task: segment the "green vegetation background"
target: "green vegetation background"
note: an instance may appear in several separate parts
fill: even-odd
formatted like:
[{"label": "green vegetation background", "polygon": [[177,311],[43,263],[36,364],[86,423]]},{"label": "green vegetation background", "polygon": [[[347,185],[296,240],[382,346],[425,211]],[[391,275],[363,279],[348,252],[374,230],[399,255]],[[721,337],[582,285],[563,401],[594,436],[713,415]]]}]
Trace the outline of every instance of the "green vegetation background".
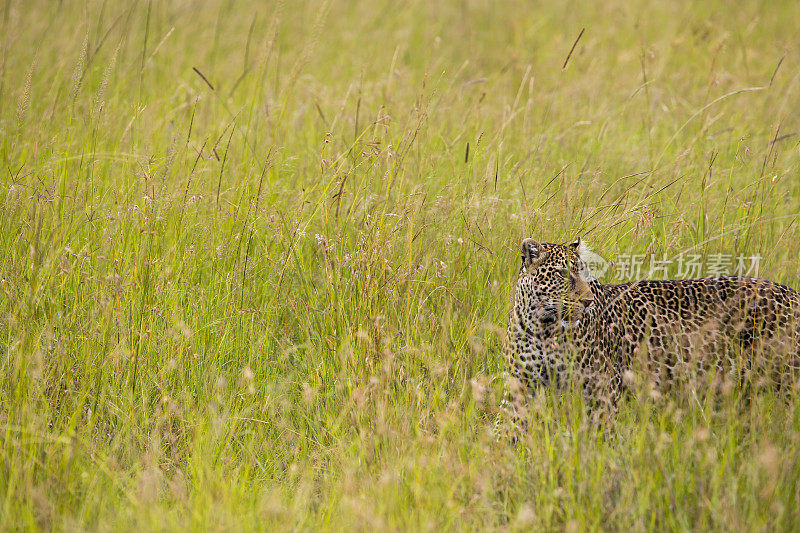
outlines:
[{"label": "green vegetation background", "polygon": [[610,426],[589,425],[579,395],[538,395],[529,435],[516,447],[491,435],[501,391],[502,337],[522,237],[560,243],[581,234],[599,253],[761,254],[761,274],[798,288],[798,215],[800,211],[798,2],[528,2],[407,2],[81,1],[6,0],[0,8],[0,528],[113,529],[258,529],[796,529],[800,526],[800,415],[797,401],[762,392],[747,402],[736,389],[720,396],[685,388],[664,396],[634,394]]}]

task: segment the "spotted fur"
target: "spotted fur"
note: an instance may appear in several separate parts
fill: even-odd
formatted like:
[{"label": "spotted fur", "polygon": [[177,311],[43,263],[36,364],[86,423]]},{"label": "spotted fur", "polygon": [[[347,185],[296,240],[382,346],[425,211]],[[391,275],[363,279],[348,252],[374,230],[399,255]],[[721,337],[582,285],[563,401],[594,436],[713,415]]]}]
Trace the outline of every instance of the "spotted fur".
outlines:
[{"label": "spotted fur", "polygon": [[762,279],[739,277],[722,277],[687,280],[639,281],[617,285],[606,285],[593,278],[581,256],[583,249],[580,239],[569,245],[542,243],[527,238],[521,245],[522,264],[516,283],[507,329],[506,352],[510,367],[511,379],[505,402],[515,418],[521,416],[526,397],[537,388],[551,384],[562,387],[568,379],[578,377],[591,404],[607,404],[613,408],[636,361],[642,360],[658,386],[667,386],[683,366],[701,372],[713,368],[741,376],[757,351],[769,354],[789,354],[780,363],[780,376],[797,377],[800,366],[800,293],[785,285]]}]

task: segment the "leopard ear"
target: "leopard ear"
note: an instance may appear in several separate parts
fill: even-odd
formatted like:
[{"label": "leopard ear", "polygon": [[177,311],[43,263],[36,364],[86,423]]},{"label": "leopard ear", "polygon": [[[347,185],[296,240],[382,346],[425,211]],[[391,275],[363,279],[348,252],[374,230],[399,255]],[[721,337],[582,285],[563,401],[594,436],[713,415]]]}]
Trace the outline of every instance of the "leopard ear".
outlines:
[{"label": "leopard ear", "polygon": [[583,244],[579,236],[576,240],[569,244],[569,246],[578,256],[582,250],[581,244]]},{"label": "leopard ear", "polygon": [[521,251],[522,267],[526,268],[535,263],[539,262],[542,256],[542,252],[540,244],[530,238],[527,238],[521,242]]}]

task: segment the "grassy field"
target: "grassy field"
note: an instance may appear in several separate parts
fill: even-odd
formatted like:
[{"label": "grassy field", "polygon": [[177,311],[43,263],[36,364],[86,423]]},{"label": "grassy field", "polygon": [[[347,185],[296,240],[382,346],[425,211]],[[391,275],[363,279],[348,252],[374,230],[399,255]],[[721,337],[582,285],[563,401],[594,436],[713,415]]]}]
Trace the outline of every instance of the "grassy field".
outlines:
[{"label": "grassy field", "polygon": [[563,243],[580,235],[600,254],[758,254],[761,274],[800,289],[800,106],[797,2],[602,2],[306,2],[160,2],[5,0],[0,10],[0,527],[107,530],[216,529],[449,529],[798,530],[800,521],[800,395],[787,401],[766,390],[750,398],[734,388],[721,397],[683,388],[661,397],[632,394],[614,421],[602,427],[589,423],[579,394],[538,395],[529,432],[517,446],[491,435],[502,391],[502,342],[521,238]]}]

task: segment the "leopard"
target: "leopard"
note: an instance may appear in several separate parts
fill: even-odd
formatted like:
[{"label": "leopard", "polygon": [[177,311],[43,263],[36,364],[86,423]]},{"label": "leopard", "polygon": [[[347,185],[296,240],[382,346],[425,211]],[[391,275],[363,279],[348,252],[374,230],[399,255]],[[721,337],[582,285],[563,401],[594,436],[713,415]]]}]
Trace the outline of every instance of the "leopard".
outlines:
[{"label": "leopard", "polygon": [[588,265],[591,252],[580,238],[568,244],[545,243],[529,238],[522,240],[520,250],[521,263],[512,294],[505,344],[508,373],[503,409],[517,425],[524,420],[527,400],[540,389],[549,386],[563,389],[570,383],[578,383],[592,411],[613,414],[635,375],[643,369],[657,391],[668,387],[683,371],[703,375],[714,369],[716,375],[741,379],[758,354],[774,355],[776,374],[772,379],[790,383],[800,375],[800,293],[788,286],[759,277],[721,276],[694,279],[638,280],[620,284],[604,284],[593,275]]}]

